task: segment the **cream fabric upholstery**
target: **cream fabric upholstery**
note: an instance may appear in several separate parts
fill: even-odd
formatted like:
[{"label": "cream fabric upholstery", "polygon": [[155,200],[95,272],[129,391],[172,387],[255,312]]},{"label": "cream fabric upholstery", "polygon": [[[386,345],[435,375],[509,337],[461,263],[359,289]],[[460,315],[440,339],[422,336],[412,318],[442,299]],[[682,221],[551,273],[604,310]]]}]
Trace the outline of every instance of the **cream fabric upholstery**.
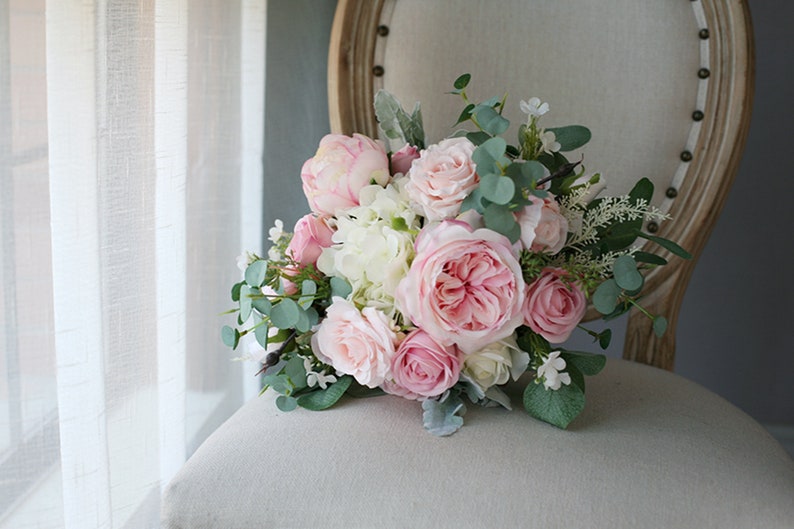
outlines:
[{"label": "cream fabric upholstery", "polygon": [[610,360],[602,374],[588,379],[588,406],[566,432],[528,418],[523,412],[469,407],[464,427],[450,438],[437,438],[422,430],[420,404],[393,397],[343,400],[336,408],[323,412],[295,411],[284,415],[275,408],[271,395],[252,400],[211,436],[173,480],[164,496],[163,525],[169,529],[206,528],[435,528],[558,527],[618,528],[792,528],[794,522],[794,463],[775,440],[753,420],[721,398],[676,375],[655,368],[619,360]]},{"label": "cream fabric upholstery", "polygon": [[[674,1],[640,2],[633,0],[610,0],[608,9],[600,2],[561,2],[557,0],[498,0],[472,1],[448,0],[398,0],[386,2],[380,22],[389,27],[388,36],[377,40],[375,63],[383,65],[385,74],[375,84],[395,94],[408,109],[421,100],[428,140],[434,143],[453,132],[453,125],[464,106],[460,98],[446,94],[457,76],[468,71],[474,77],[468,92],[474,101],[509,93],[505,113],[512,125],[508,138],[512,140],[519,124],[527,118],[519,110],[519,100],[537,96],[551,104],[551,112],[541,121],[544,127],[578,124],[590,127],[594,139],[584,148],[586,169],[603,173],[609,182],[609,194],[625,194],[640,177],[648,177],[656,184],[658,205],[680,163],[680,153],[687,148],[692,123],[691,114],[697,107],[702,40],[698,37],[699,25],[692,2]],[[510,71],[523,73],[519,76],[505,76]],[[571,153],[569,159],[578,159],[580,155]]]}]

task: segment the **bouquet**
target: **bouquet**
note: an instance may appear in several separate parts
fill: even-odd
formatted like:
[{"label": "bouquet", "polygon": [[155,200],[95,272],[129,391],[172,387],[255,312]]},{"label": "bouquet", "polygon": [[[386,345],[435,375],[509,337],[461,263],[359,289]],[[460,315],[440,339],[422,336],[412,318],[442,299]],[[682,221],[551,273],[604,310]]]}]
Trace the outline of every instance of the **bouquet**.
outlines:
[{"label": "bouquet", "polygon": [[577,327],[607,348],[611,331],[595,332],[580,325],[590,302],[607,320],[637,307],[652,319],[655,332],[664,333],[667,320],[644,310],[638,303],[644,281],[642,271],[667,262],[659,256],[638,251],[637,238],[649,239],[683,258],[689,255],[675,243],[642,232],[643,221],[668,218],[650,203],[654,185],[641,178],[627,196],[596,198],[606,184],[598,173],[588,174],[580,161],[570,162],[562,153],[578,149],[590,140],[590,131],[582,126],[542,128],[539,121],[550,108],[536,97],[519,103],[527,121],[518,127],[516,145],[502,138],[510,123],[502,114],[507,97],[471,103],[466,91],[471,76],[459,76],[452,91],[465,105],[455,126],[469,126],[434,144],[426,145],[419,103],[409,114],[391,94],[381,91],[375,97],[376,116],[391,151],[381,142],[359,134],[324,136],[315,155],[302,166],[301,179],[311,212],[299,220],[290,234],[279,220],[271,231],[267,259],[247,252],[238,259],[245,278],[231,288],[238,326],[223,326],[221,339],[233,349],[244,343],[246,355],[262,362],[264,392],[269,388],[279,393],[275,404],[285,412],[300,407],[318,411],[332,406],[345,394],[364,396],[386,393],[421,402],[425,429],[437,435],[450,435],[462,426],[465,403],[512,408],[503,386],[525,374],[523,405],[529,415],[564,429],[584,408],[584,377],[597,374],[605,364],[605,356],[566,350],[561,345]]}]

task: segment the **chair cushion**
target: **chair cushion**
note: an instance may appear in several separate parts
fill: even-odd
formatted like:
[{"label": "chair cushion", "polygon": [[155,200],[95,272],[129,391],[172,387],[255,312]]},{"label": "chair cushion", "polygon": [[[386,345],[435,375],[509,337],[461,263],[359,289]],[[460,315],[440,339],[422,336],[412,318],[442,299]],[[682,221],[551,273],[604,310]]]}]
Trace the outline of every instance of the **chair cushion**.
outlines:
[{"label": "chair cushion", "polygon": [[[718,396],[670,372],[611,358],[601,375],[588,379],[588,404],[566,432],[532,419],[521,410],[484,409],[469,405],[463,428],[451,437],[437,438],[423,430],[419,403],[390,396],[344,400],[331,410],[278,412],[270,394],[248,402],[201,446],[169,485],[163,499],[163,526],[171,529],[211,527],[237,528],[308,527],[340,528],[609,527],[778,528],[794,526],[794,462],[760,425]],[[520,402],[521,384],[510,388],[515,402]]]}]

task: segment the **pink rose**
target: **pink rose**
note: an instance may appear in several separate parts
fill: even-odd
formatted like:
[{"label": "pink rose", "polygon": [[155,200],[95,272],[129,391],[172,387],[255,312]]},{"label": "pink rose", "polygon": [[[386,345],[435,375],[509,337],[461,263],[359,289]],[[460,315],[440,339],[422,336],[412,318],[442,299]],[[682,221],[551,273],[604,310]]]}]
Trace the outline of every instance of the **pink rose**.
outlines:
[{"label": "pink rose", "polygon": [[407,174],[409,180],[406,185],[406,190],[418,213],[431,221],[453,218],[459,213],[462,201],[479,185],[479,177],[476,172],[476,166],[471,158],[475,146],[465,137],[446,139],[422,151],[420,157],[413,162]]},{"label": "pink rose", "polygon": [[445,221],[425,228],[416,239],[416,255],[406,277],[401,280],[395,294],[395,301],[399,310],[417,326],[421,328],[442,345],[447,346],[455,344],[465,353],[469,353],[508,336],[523,322],[522,309],[525,287],[517,254],[507,238],[489,229],[474,230],[465,223],[458,221]]},{"label": "pink rose", "polygon": [[317,260],[323,249],[332,246],[332,238],[334,231],[329,225],[327,219],[322,217],[317,217],[311,214],[308,214],[298,220],[294,228],[294,234],[287,248],[286,253],[303,266],[311,264],[316,264]]},{"label": "pink rose", "polygon": [[406,174],[409,170],[413,161],[419,157],[419,151],[413,146],[406,143],[405,145],[391,156],[391,163],[392,173],[395,174],[399,173]]},{"label": "pink rose", "polygon": [[562,249],[567,239],[568,227],[567,219],[560,212],[559,205],[551,194],[544,200],[534,196],[528,198],[533,202],[515,215],[521,230],[520,240],[524,248],[539,253],[548,253],[554,255]]},{"label": "pink rose", "polygon": [[351,303],[339,297],[334,297],[331,306],[327,309],[325,318],[319,326],[311,341],[313,351],[320,360],[333,366],[337,371],[351,375],[361,384],[373,388],[380,386],[386,377],[390,375],[390,367],[399,338],[393,327],[393,323],[385,314],[371,307],[365,307],[361,312]]},{"label": "pink rose", "polygon": [[355,134],[351,137],[338,134],[328,134],[321,141],[315,156],[304,163],[301,173],[304,191],[312,211],[320,215],[333,216],[337,210],[359,205],[359,191],[373,182],[385,187],[389,180],[389,168],[387,155],[381,143],[360,134]]},{"label": "pink rose", "polygon": [[557,344],[566,341],[575,327],[579,324],[586,311],[587,302],[584,294],[574,281],[563,281],[567,274],[564,270],[557,268],[545,268],[536,280],[527,287],[527,293],[523,312],[526,325],[551,343]]},{"label": "pink rose", "polygon": [[393,385],[387,384],[392,393],[400,394],[406,398],[425,398],[438,396],[458,382],[461,364],[461,355],[457,347],[453,345],[445,346],[440,344],[424,331],[420,329],[412,332],[399,346],[395,355],[392,360],[391,369],[393,380]]}]

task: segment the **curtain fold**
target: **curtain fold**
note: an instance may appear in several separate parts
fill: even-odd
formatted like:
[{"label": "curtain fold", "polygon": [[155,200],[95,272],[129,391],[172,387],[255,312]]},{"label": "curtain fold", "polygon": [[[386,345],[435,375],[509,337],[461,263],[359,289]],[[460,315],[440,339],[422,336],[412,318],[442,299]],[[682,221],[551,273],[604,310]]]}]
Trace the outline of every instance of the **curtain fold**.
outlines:
[{"label": "curtain fold", "polygon": [[265,0],[0,0],[0,60],[8,67],[0,78],[1,139],[0,242],[2,246],[0,412],[0,528],[50,527],[85,528],[158,527],[160,492],[192,451],[224,420],[259,389],[251,367],[239,363],[219,339],[220,313],[230,308],[228,286],[240,277],[234,259],[243,249],[261,249]]}]

